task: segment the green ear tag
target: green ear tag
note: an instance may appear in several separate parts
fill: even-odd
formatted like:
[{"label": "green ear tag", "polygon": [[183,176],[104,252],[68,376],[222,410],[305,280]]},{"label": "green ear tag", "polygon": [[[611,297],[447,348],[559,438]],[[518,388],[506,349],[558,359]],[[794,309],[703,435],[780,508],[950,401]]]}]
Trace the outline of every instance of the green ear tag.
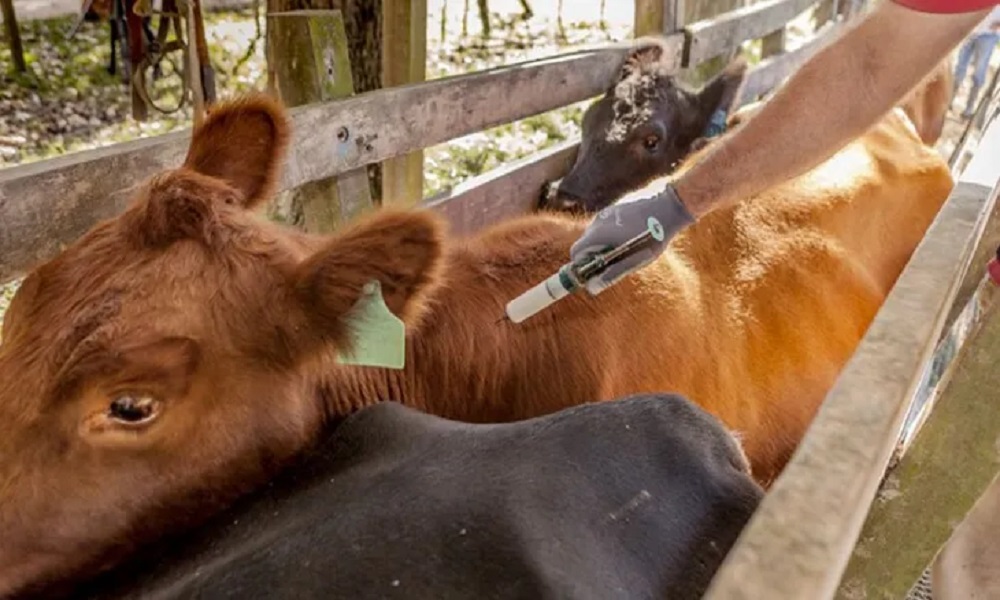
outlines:
[{"label": "green ear tag", "polygon": [[341,364],[402,369],[405,361],[405,324],[387,308],[382,295],[380,281],[372,280],[363,287],[362,294],[352,310],[350,326],[355,336],[353,352],[341,353],[337,359]]}]

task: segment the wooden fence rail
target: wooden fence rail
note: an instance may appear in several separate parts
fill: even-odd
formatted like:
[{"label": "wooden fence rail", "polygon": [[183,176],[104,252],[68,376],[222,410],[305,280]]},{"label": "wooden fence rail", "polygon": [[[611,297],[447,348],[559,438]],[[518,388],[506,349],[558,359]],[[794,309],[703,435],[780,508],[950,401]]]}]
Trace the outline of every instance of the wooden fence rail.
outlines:
[{"label": "wooden fence rail", "polygon": [[570,168],[575,160],[579,146],[579,138],[573,138],[555,146],[470,179],[451,190],[426,201],[424,205],[445,215],[449,222],[451,233],[468,234],[503,220],[529,213],[536,207],[544,185],[563,176]]},{"label": "wooden fence rail", "polygon": [[994,158],[1000,150],[1000,121],[994,121],[983,136],[979,149],[904,270],[858,347],[827,397],[789,464],[770,490],[714,580],[706,599],[823,599],[834,597],[886,468],[924,366],[929,360],[996,202],[998,175]]},{"label": "wooden fence rail", "polygon": [[685,28],[688,39],[685,56],[685,66],[695,65],[736,48],[742,42],[762,37],[781,28],[788,22],[815,4],[818,0],[767,0],[729,12],[714,18],[695,23]]},{"label": "wooden fence rail", "polygon": [[759,63],[746,79],[741,94],[740,103],[746,103],[776,88],[789,74],[795,70],[810,57],[828,44],[841,29],[842,25],[838,23],[829,23],[818,31],[814,38],[797,49],[774,56]]},{"label": "wooden fence rail", "polygon": [[[419,84],[386,89],[341,100],[291,109],[295,135],[280,190],[287,190],[498,125],[557,109],[601,94],[611,81],[629,44],[617,44],[601,49],[582,51]],[[182,162],[190,134],[189,130],[0,170],[0,284],[17,277],[39,262],[50,258],[96,223],[123,211],[133,187],[150,175]],[[816,1],[776,0],[737,13],[752,21],[750,25],[732,30],[734,18],[718,18],[692,25],[684,31],[666,36],[675,68],[681,68],[685,44],[703,44],[697,40],[724,39],[733,45],[760,33],[769,33]],[[795,51],[771,58],[749,76],[744,99],[751,99],[773,87],[819,46],[815,41]],[[491,181],[489,189],[464,188],[460,198],[483,198],[504,187],[497,178],[529,167],[523,160],[516,168],[506,167],[480,181]],[[454,197],[447,205],[450,214],[472,214],[470,210],[457,208]],[[496,102],[499,97],[517,97],[518,103]],[[531,173],[555,173],[551,169],[530,167]],[[554,161],[549,153],[540,153],[537,160]],[[472,223],[458,227],[468,231]],[[507,190],[524,189],[516,185]]]},{"label": "wooden fence rail", "polygon": [[[999,376],[991,365],[1000,346],[1000,322],[996,317],[999,292],[982,268],[993,257],[1000,242],[1000,206],[996,197],[1000,189],[994,180],[992,199],[988,198],[981,218],[985,222],[977,247],[968,258],[970,267],[959,284],[952,308],[945,319],[943,337],[936,343],[934,360],[923,370],[917,393],[911,401],[906,423],[893,457],[894,462],[882,487],[892,493],[882,494],[872,506],[841,583],[838,598],[903,597],[997,473],[996,444],[1000,423],[997,418],[1000,405],[982,401],[994,392]],[[1000,136],[981,138],[983,121],[976,119],[971,129],[981,144],[968,150],[994,157],[1000,150]],[[995,179],[999,171],[981,159],[963,179],[981,179],[986,184]],[[1000,107],[1000,96],[993,85],[983,103],[984,115]]]},{"label": "wooden fence rail", "polygon": [[[627,45],[622,44],[603,50],[585,51],[428,82],[377,91],[338,101],[291,108],[294,132],[281,190],[285,190],[498,125],[551,110],[601,94],[620,65]],[[39,261],[51,257],[101,219],[117,214],[127,204],[129,188],[152,174],[181,164],[191,132],[184,131],[0,170],[0,283],[14,278]],[[683,34],[670,37],[679,66]],[[504,97],[518,99],[517,103],[497,101]]]}]

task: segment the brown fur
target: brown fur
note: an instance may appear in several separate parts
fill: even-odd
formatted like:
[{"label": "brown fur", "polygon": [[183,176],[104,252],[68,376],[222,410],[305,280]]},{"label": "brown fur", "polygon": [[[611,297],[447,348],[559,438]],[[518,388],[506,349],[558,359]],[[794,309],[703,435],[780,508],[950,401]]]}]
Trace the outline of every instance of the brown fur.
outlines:
[{"label": "brown fur", "polygon": [[[556,214],[526,215],[464,239],[447,238],[441,219],[425,211],[379,211],[334,236],[315,237],[266,222],[250,211],[273,187],[287,135],[286,117],[274,100],[256,96],[221,105],[197,131],[185,166],[153,178],[123,215],[99,224],[53,260],[35,270],[15,297],[5,319],[0,357],[0,587],[0,596],[27,584],[111,564],[131,548],[173,528],[190,526],[266,479],[313,440],[328,420],[374,402],[394,400],[443,416],[466,421],[509,421],[642,391],[679,392],[710,410],[742,437],[756,477],[766,484],[779,472],[949,191],[952,181],[942,160],[919,141],[898,113],[886,118],[826,164],[755,199],[712,214],[677,237],[660,260],[599,296],[573,296],[521,325],[495,324],[507,301],[558,269],[587,220]],[[405,370],[340,366],[334,353],[351,343],[351,313],[364,283],[379,279],[389,307],[409,323]],[[147,423],[126,423],[110,411],[121,395],[151,398],[158,412]]]}]

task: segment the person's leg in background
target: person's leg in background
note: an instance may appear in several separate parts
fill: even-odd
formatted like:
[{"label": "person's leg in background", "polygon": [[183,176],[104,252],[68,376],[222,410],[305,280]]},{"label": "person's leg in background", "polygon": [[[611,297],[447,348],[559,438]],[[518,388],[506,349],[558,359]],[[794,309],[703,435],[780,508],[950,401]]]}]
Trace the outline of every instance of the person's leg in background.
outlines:
[{"label": "person's leg in background", "polygon": [[978,97],[981,89],[987,78],[990,60],[994,50],[1000,38],[1000,34],[991,32],[977,35],[973,40],[975,49],[975,64],[973,74],[973,81],[963,115],[964,118],[970,118],[975,110]]},{"label": "person's leg in background", "polygon": [[976,36],[969,36],[962,44],[958,54],[954,76],[953,89],[953,99],[963,83],[971,57],[975,48],[974,40]]}]

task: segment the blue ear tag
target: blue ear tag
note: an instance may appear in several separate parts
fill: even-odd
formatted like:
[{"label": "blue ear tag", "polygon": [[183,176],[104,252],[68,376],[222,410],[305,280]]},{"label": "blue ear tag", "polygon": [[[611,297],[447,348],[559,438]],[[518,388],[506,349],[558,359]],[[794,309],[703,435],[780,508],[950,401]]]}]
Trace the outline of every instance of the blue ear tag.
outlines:
[{"label": "blue ear tag", "polygon": [[659,220],[652,216],[647,219],[647,228],[650,232],[656,241],[661,242],[665,239],[665,232],[663,227]]},{"label": "blue ear tag", "polygon": [[703,136],[708,138],[715,137],[723,133],[726,128],[727,112],[722,109],[717,109],[712,115],[704,131]]},{"label": "blue ear tag", "polygon": [[349,326],[354,336],[354,346],[350,353],[341,352],[338,357],[338,363],[350,365],[403,369],[405,362],[405,324],[389,310],[382,295],[380,282],[374,279],[364,286],[362,293],[350,314]]}]

